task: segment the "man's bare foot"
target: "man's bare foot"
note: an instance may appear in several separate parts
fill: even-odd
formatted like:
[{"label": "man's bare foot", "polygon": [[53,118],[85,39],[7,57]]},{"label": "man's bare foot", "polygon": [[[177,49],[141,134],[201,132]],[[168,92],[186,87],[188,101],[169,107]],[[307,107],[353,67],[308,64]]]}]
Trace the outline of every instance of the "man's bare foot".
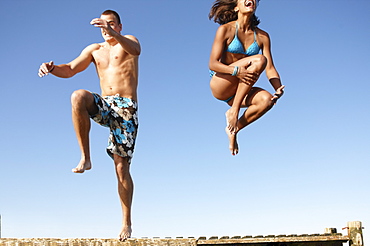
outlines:
[{"label": "man's bare foot", "polygon": [[234,112],[236,111],[232,109],[234,108],[230,108],[230,109],[226,111],[225,115],[226,117],[227,127],[231,134],[237,132],[238,128],[237,126],[238,120],[238,112]]},{"label": "man's bare foot", "polygon": [[77,173],[84,173],[85,170],[90,170],[92,166],[90,161],[87,161],[81,160],[77,167],[72,169],[72,172]]},{"label": "man's bare foot", "polygon": [[229,148],[231,152],[232,155],[237,155],[238,153],[238,145],[236,135],[236,133],[231,133],[229,129],[228,128],[227,126],[225,129],[227,136],[228,134],[229,142]]},{"label": "man's bare foot", "polygon": [[121,231],[119,235],[119,239],[120,241],[124,241],[131,237],[132,230],[131,226],[123,226]]}]

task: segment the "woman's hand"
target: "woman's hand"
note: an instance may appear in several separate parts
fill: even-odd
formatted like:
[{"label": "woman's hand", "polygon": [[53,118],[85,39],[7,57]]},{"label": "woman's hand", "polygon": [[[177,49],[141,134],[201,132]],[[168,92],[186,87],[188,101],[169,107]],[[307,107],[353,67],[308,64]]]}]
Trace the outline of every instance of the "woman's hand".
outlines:
[{"label": "woman's hand", "polygon": [[277,101],[282,95],[283,97],[284,91],[285,86],[283,85],[277,89],[273,96],[271,100],[274,101],[275,105]]},{"label": "woman's hand", "polygon": [[249,62],[247,66],[243,67],[239,67],[239,71],[237,75],[236,75],[240,80],[240,81],[244,83],[252,86],[256,83],[259,78],[260,74],[256,73],[257,72],[252,72],[246,69],[253,63]]}]

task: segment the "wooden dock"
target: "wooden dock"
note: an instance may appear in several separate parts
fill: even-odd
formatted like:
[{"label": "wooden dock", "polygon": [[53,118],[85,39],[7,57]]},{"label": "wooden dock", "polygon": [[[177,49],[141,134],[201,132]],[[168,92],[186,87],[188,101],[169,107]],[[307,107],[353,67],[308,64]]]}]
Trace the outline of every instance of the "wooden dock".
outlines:
[{"label": "wooden dock", "polygon": [[204,246],[217,245],[215,246],[228,245],[269,246],[343,246],[343,243],[349,243],[349,246],[363,246],[362,222],[356,221],[347,223],[347,235],[343,235],[334,228],[326,228],[324,234],[282,235],[252,236],[224,236],[218,237],[216,236],[208,238],[204,237],[194,238],[183,238],[179,237],[175,238],[131,238],[122,243],[116,239],[86,239],[82,238],[70,239],[48,238],[0,238],[0,246],[122,246],[195,246],[200,245]]}]

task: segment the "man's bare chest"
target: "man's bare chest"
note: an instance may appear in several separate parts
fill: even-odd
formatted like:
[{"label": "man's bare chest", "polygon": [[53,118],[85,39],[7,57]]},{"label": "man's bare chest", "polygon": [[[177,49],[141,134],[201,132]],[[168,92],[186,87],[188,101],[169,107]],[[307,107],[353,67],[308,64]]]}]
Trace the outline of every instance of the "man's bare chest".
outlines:
[{"label": "man's bare chest", "polygon": [[96,64],[98,68],[105,68],[111,66],[118,66],[123,63],[128,59],[128,54],[122,49],[100,49],[93,52],[92,55]]}]

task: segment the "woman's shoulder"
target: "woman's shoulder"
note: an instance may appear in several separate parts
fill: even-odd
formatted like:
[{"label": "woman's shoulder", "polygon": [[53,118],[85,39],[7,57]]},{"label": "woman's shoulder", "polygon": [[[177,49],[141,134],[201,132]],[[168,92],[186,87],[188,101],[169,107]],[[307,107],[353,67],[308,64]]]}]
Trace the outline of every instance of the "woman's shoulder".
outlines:
[{"label": "woman's shoulder", "polygon": [[235,32],[235,21],[230,21],[232,22],[229,22],[225,24],[220,25],[218,28],[217,32],[221,33],[226,34],[230,32]]},{"label": "woman's shoulder", "polygon": [[257,27],[256,30],[256,35],[257,35],[259,39],[265,40],[269,40],[270,38],[269,34],[265,31]]},{"label": "woman's shoulder", "polygon": [[258,27],[256,27],[256,32],[258,35],[265,36],[269,36],[269,34],[265,31],[261,29]]}]

